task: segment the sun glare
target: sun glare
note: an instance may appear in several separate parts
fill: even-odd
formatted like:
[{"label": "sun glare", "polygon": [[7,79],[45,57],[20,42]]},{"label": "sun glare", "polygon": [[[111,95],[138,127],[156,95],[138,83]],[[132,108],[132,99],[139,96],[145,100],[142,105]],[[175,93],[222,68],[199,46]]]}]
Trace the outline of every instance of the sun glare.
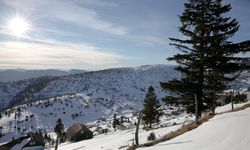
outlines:
[{"label": "sun glare", "polygon": [[7,26],[8,30],[9,28],[10,34],[11,34],[18,37],[24,36],[30,28],[30,24],[23,18],[19,16],[15,16],[17,17],[12,18],[9,22]]}]

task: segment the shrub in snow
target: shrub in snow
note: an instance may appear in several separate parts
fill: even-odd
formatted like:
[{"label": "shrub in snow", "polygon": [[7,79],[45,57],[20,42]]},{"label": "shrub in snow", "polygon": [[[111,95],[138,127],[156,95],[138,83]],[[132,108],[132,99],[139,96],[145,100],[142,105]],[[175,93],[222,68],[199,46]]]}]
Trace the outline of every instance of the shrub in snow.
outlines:
[{"label": "shrub in snow", "polygon": [[[236,103],[246,102],[247,101],[247,97],[246,94],[244,94],[236,93],[233,97],[233,102]],[[226,96],[223,102],[225,103],[223,104],[227,104],[231,103],[232,99],[231,96],[233,95],[230,95]]]},{"label": "shrub in snow", "polygon": [[148,141],[152,141],[156,139],[155,134],[154,132],[151,132],[148,137]]}]

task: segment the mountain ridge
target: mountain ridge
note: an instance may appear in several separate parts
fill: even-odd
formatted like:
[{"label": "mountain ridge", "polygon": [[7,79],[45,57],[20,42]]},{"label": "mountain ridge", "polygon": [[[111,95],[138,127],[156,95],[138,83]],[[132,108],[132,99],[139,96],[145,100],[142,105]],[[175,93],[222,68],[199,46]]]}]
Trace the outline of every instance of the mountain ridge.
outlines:
[{"label": "mountain ridge", "polygon": [[[105,97],[106,98],[116,97],[118,99],[125,96],[128,98],[134,97],[139,98],[140,95],[144,94],[149,85],[154,85],[158,93],[162,93],[159,95],[163,95],[163,92],[160,88],[159,83],[179,76],[179,74],[174,70],[174,66],[168,65],[145,65],[139,67],[131,68],[133,67],[114,68],[96,71],[83,72],[78,74],[66,75],[58,77],[52,77],[46,76],[44,77],[34,78],[18,81],[9,82],[0,84],[0,93],[2,96],[0,99],[1,106],[5,106],[0,109],[2,109],[8,106],[8,108],[12,107],[16,105],[23,104],[27,102],[56,97],[66,95],[80,93],[92,94],[93,99],[101,98]],[[114,93],[119,93],[120,95],[114,96]]]},{"label": "mountain ridge", "polygon": [[37,69],[26,69],[18,68],[16,69],[10,69],[0,70],[0,82],[9,82],[23,80],[32,78],[36,78],[44,76],[61,76],[75,74],[79,73],[86,72],[86,70],[75,69],[67,70],[51,69],[41,69],[43,70]]}]

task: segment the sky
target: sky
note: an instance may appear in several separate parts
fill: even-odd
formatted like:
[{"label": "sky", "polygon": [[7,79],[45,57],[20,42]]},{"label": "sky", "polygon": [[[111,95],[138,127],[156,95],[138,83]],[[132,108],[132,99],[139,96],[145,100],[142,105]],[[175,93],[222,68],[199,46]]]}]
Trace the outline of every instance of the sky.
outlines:
[{"label": "sky", "polygon": [[[179,38],[183,36],[177,31],[180,24],[178,16],[182,13],[184,0],[0,0],[0,69],[12,69],[16,68],[35,69],[47,69],[51,68],[60,69],[81,69],[94,70],[118,67],[132,67],[141,65],[156,64],[169,64],[166,58],[172,56],[178,52],[175,47],[170,47],[168,37],[174,37]],[[249,30],[250,24],[250,0],[224,0],[224,3],[230,3],[233,8],[229,14],[232,17],[236,18],[240,24],[240,29],[232,40],[237,42],[250,39],[250,34]],[[17,35],[18,31],[25,27],[25,32]],[[21,22],[13,21],[16,18],[20,18]]]}]

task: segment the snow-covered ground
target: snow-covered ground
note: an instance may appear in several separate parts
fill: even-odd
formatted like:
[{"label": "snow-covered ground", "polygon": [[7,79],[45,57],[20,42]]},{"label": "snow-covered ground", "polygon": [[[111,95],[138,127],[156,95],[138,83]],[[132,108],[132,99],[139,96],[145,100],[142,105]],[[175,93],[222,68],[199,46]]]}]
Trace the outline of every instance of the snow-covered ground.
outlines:
[{"label": "snow-covered ground", "polygon": [[250,108],[241,111],[228,113],[217,115],[213,118],[196,129],[193,130],[175,138],[169,141],[164,142],[151,147],[143,148],[138,149],[141,150],[249,150],[250,146],[250,133],[249,135],[250,127]]}]

